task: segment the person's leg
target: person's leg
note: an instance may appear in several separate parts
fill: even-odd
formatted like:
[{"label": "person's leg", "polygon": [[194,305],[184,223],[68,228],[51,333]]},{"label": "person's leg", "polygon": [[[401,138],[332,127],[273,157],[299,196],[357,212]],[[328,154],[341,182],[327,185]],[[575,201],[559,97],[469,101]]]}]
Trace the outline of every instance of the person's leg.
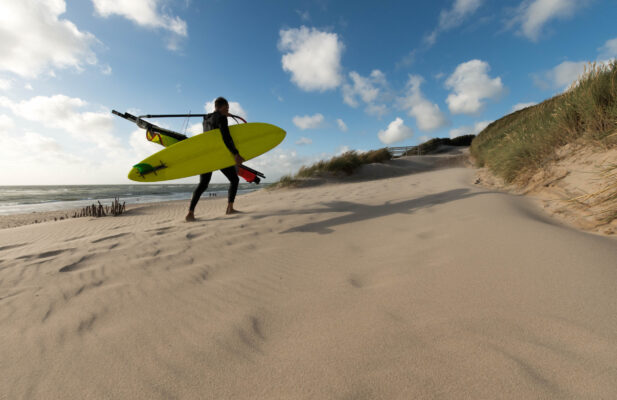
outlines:
[{"label": "person's leg", "polygon": [[209,184],[212,175],[212,171],[208,173],[200,175],[200,182],[199,184],[193,193],[193,197],[192,197],[188,213],[186,217],[186,221],[194,221],[194,211],[198,201],[203,193],[207,188]]},{"label": "person's leg", "polygon": [[233,207],[233,203],[234,203],[239,183],[239,179],[236,168],[235,166],[231,166],[220,170],[227,177],[230,182],[230,186],[228,192],[228,205],[227,209],[226,214],[231,214],[237,212]]}]

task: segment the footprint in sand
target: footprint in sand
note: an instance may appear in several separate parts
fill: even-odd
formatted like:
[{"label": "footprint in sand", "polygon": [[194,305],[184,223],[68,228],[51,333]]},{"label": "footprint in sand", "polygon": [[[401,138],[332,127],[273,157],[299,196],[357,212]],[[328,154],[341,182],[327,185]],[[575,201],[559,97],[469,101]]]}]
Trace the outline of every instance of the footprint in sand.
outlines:
[{"label": "footprint in sand", "polygon": [[119,238],[128,235],[128,233],[121,233],[119,234],[108,236],[91,241],[92,244],[97,243],[104,241]]},{"label": "footprint in sand", "polygon": [[44,258],[53,257],[63,253],[68,252],[75,250],[75,248],[69,248],[65,249],[62,249],[35,254],[31,254],[22,256],[15,258],[18,260],[30,260],[34,258],[40,259]]},{"label": "footprint in sand", "polygon": [[186,238],[190,240],[197,238],[203,235],[205,233],[201,232],[196,233],[190,232],[186,234]]},{"label": "footprint in sand", "polygon": [[359,276],[351,275],[348,280],[349,284],[355,288],[360,288],[364,287],[364,283],[361,278],[357,277]]},{"label": "footprint in sand", "polygon": [[164,234],[172,228],[171,226],[166,226],[168,227],[164,227],[148,230],[145,232],[153,232],[157,235],[162,235]]},{"label": "footprint in sand", "polygon": [[88,255],[80,258],[77,262],[73,263],[61,268],[58,272],[69,272],[74,271],[80,269],[84,267],[82,264],[92,256]]},{"label": "footprint in sand", "polygon": [[24,246],[29,244],[31,243],[20,243],[22,244],[17,244],[4,246],[0,247],[0,251],[2,251],[7,250]]},{"label": "footprint in sand", "polygon": [[434,237],[435,235],[436,234],[432,231],[424,231],[426,232],[421,232],[416,235],[418,238],[423,239],[429,239]]}]

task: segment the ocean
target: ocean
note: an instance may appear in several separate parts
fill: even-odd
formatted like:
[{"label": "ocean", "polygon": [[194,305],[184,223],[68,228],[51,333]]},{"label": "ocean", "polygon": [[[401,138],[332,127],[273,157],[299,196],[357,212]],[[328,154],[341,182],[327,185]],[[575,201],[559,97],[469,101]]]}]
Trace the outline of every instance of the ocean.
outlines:
[{"label": "ocean", "polygon": [[[5,215],[47,211],[68,210],[88,206],[99,201],[104,205],[109,205],[115,197],[127,204],[133,204],[157,202],[176,200],[189,200],[197,184],[127,184],[125,185],[77,185],[55,186],[0,186],[0,215]],[[228,184],[210,184],[208,190],[202,194],[202,200],[212,195],[225,198],[227,194]],[[251,192],[266,186],[246,183],[240,183],[238,195]]]}]

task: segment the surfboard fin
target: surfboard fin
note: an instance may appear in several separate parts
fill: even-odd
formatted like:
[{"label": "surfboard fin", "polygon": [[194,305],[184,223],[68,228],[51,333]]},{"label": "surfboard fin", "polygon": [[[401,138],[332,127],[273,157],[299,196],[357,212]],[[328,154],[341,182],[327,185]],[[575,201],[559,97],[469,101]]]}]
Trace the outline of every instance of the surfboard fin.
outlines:
[{"label": "surfboard fin", "polygon": [[149,164],[145,163],[140,163],[133,166],[133,168],[136,168],[138,172],[141,176],[142,178],[146,175],[150,173],[154,173],[156,176],[156,171],[163,169],[168,167],[162,162],[157,166],[153,166]]}]

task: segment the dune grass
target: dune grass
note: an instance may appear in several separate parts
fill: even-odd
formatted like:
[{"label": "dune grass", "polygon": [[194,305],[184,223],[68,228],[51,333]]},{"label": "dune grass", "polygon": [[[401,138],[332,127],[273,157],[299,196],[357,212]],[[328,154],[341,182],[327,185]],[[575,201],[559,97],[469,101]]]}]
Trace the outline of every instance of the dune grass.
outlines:
[{"label": "dune grass", "polygon": [[[555,160],[557,149],[568,144],[591,146],[607,149],[617,147],[617,60],[605,65],[590,64],[583,75],[565,92],[541,103],[510,114],[492,123],[476,137],[469,149],[478,167],[487,166],[490,171],[504,179],[508,183],[517,183],[524,184],[538,170]],[[612,209],[617,210],[617,165],[607,169],[604,176],[611,182],[601,193],[593,194],[590,198],[613,203]],[[613,218],[617,216],[617,212],[613,212]]]},{"label": "dune grass", "polygon": [[310,166],[302,166],[295,176],[289,175],[284,176],[273,186],[278,187],[297,186],[303,179],[315,177],[332,176],[347,176],[353,174],[361,165],[375,163],[381,163],[391,159],[393,155],[385,148],[365,152],[349,151],[329,159],[320,161]]},{"label": "dune grass", "polygon": [[576,83],[564,93],[536,105],[510,114],[492,123],[476,137],[469,149],[478,166],[485,166],[509,183],[519,179],[523,180],[554,159],[556,149],[567,144],[582,141],[586,144],[598,145],[607,148],[617,146],[617,138],[613,134],[617,128],[617,61],[605,65],[590,64],[586,71]]}]

